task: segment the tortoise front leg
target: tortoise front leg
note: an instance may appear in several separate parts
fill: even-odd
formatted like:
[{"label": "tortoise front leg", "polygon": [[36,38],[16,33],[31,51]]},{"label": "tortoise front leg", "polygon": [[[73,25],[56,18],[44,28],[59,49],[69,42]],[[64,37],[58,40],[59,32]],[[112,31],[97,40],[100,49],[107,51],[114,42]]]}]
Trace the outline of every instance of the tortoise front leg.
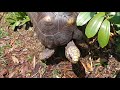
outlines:
[{"label": "tortoise front leg", "polygon": [[39,59],[41,60],[45,60],[48,59],[54,54],[55,50],[54,49],[50,49],[46,48],[46,49],[42,51],[39,55]]}]

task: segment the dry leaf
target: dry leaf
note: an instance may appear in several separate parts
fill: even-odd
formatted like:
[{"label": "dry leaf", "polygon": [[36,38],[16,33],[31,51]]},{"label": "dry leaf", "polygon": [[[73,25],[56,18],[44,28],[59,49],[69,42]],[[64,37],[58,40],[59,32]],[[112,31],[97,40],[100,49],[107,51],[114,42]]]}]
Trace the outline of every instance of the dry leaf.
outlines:
[{"label": "dry leaf", "polygon": [[5,50],[5,54],[3,55],[5,55],[13,51],[17,46],[18,45],[14,45],[12,48],[8,49]]},{"label": "dry leaf", "polygon": [[85,68],[85,72],[88,74],[93,71],[93,68],[91,64],[87,62],[81,62],[84,68]]},{"label": "dry leaf", "polygon": [[94,62],[100,63],[100,58],[99,58]]},{"label": "dry leaf", "polygon": [[17,37],[16,37],[10,41],[10,45],[13,46],[17,38],[18,40],[18,37]]},{"label": "dry leaf", "polygon": [[15,56],[11,56],[13,61],[13,62],[18,64],[19,62],[19,61]]},{"label": "dry leaf", "polygon": [[4,78],[4,75],[8,74],[8,70],[7,69],[3,69],[0,73],[0,78]]},{"label": "dry leaf", "polygon": [[16,72],[15,70],[14,72],[13,72],[9,74],[9,78],[12,78]]},{"label": "dry leaf", "polygon": [[9,49],[9,52],[12,52],[17,46],[18,45],[14,45],[13,47]]},{"label": "dry leaf", "polygon": [[28,65],[24,64],[20,69],[19,72],[20,70],[20,75],[21,73],[23,77],[26,76],[26,72],[28,71]]},{"label": "dry leaf", "polygon": [[34,55],[32,63],[33,64],[33,68],[34,70],[36,63],[36,59]]},{"label": "dry leaf", "polygon": [[0,41],[0,47],[2,47],[6,45],[6,42],[1,40]]}]

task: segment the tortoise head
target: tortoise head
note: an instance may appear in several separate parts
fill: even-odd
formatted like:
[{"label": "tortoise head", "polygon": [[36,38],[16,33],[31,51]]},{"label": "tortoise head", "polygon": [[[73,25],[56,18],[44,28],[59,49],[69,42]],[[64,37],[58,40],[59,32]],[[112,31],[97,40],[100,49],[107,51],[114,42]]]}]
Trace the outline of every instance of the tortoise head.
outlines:
[{"label": "tortoise head", "polygon": [[70,47],[69,48],[69,54],[68,52],[70,59],[70,61],[73,63],[77,63],[78,62],[80,57],[80,53],[78,49],[79,48],[74,47],[76,46],[72,46]]},{"label": "tortoise head", "polygon": [[66,47],[66,52],[65,50],[66,54],[65,52],[66,56],[66,57],[70,62],[74,63],[77,63],[79,61],[80,57],[80,51],[74,43],[73,41],[72,41],[68,43]]}]

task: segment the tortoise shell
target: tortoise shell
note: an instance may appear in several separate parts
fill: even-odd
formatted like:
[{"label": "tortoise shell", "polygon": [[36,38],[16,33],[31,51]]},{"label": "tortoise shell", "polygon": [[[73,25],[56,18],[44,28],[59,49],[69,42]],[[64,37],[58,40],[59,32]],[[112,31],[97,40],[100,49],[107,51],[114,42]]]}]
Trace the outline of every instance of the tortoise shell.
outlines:
[{"label": "tortoise shell", "polygon": [[58,46],[65,45],[72,39],[74,30],[77,28],[76,25],[76,20],[78,13],[76,12],[28,12],[28,16],[30,17],[31,21],[32,22],[36,32],[39,40],[40,40],[42,44],[48,48],[54,48]]}]

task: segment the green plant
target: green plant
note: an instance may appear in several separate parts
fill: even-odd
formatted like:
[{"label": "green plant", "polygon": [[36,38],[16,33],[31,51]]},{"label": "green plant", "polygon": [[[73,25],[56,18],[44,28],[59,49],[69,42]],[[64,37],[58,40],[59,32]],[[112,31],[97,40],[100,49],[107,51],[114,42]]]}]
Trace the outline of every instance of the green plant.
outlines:
[{"label": "green plant", "polygon": [[7,19],[5,20],[9,23],[13,30],[15,29],[15,27],[24,25],[25,24],[29,21],[30,21],[30,19],[25,12],[8,12],[8,13],[5,18]]},{"label": "green plant", "polygon": [[20,46],[21,46],[22,42],[20,40],[16,40],[15,43],[15,45]]},{"label": "green plant", "polygon": [[[98,36],[97,38],[99,45],[103,48],[108,44],[110,36],[110,30],[111,30],[110,26],[112,25],[116,25],[118,29],[119,28],[120,30],[120,12],[80,12],[77,18],[76,22],[77,26],[82,26],[86,24],[87,24],[86,28],[85,29],[85,36],[86,34],[87,38],[91,38],[94,37],[98,32]],[[120,33],[120,31],[115,31],[118,33]]]},{"label": "green plant", "polygon": [[0,38],[2,38],[9,35],[7,34],[9,33],[5,32],[1,27],[0,29]]},{"label": "green plant", "polygon": [[58,69],[54,69],[52,72],[53,76],[53,78],[60,78],[61,77],[61,73]]},{"label": "green plant", "polygon": [[0,60],[3,55],[4,53],[4,47],[0,47]]},{"label": "green plant", "polygon": [[27,60],[31,62],[33,58],[33,56],[29,55],[27,56]]},{"label": "green plant", "polygon": [[6,44],[2,46],[0,46],[0,59],[3,58],[4,54],[4,52],[7,48],[8,49],[12,48],[10,44]]}]

